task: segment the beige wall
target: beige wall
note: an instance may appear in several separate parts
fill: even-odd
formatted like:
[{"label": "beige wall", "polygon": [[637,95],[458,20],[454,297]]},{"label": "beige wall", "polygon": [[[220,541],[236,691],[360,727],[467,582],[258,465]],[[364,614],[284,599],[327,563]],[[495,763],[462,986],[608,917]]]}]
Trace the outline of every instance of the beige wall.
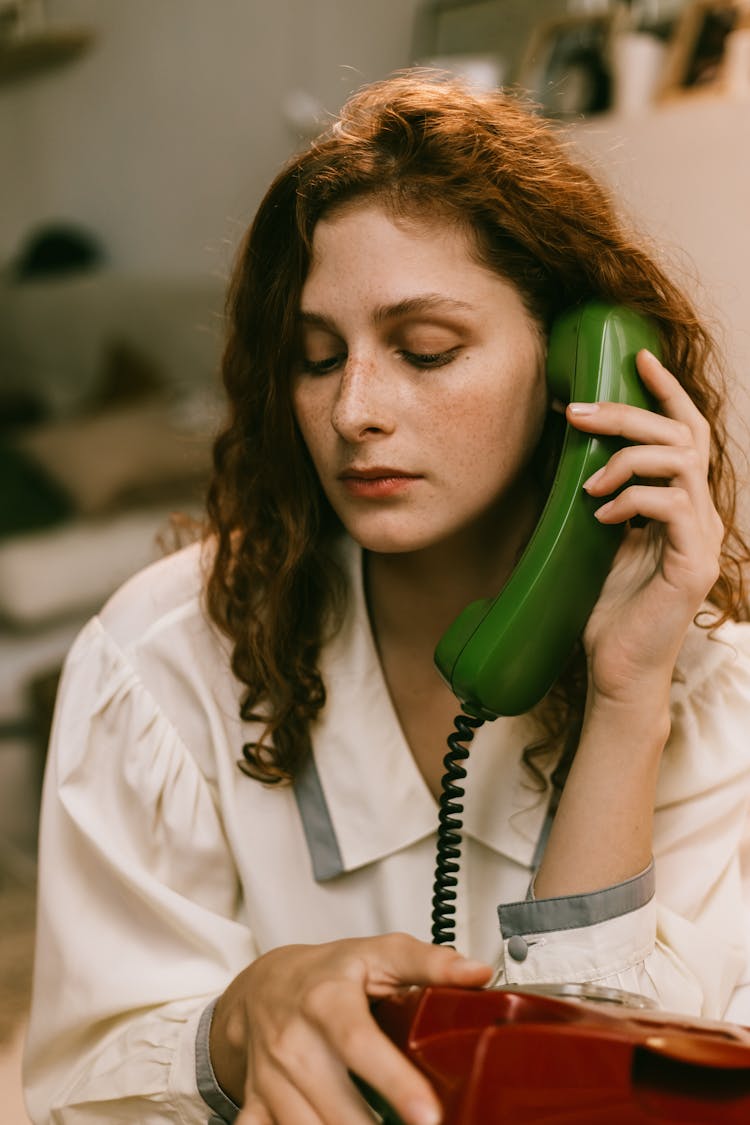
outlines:
[{"label": "beige wall", "polygon": [[573,141],[598,173],[611,183],[630,218],[654,240],[656,251],[671,274],[684,283],[713,327],[726,356],[726,370],[733,398],[731,428],[737,442],[744,487],[741,500],[745,526],[750,527],[750,474],[744,461],[750,450],[750,183],[750,99],[705,94],[685,97],[632,118],[603,117],[571,130]]}]

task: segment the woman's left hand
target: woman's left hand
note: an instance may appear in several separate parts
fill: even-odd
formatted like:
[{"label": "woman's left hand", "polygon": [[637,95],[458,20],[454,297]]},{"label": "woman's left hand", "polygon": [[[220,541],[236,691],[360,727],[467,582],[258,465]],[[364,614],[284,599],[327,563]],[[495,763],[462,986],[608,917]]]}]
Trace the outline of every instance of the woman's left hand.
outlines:
[{"label": "woman's left hand", "polygon": [[646,526],[629,526],[583,636],[589,663],[590,689],[598,699],[629,704],[643,703],[643,689],[661,675],[665,695],[686,630],[719,576],[719,556],[724,530],[707,486],[711,429],[679,382],[649,351],[639,351],[636,366],[644,384],[659,404],[661,414],[618,403],[570,404],[565,413],[570,424],[587,433],[620,435],[630,443],[612,455],[606,466],[585,483],[590,496],[605,498],[620,487],[622,491],[595,513],[602,523],[617,524],[641,517],[651,522]]}]

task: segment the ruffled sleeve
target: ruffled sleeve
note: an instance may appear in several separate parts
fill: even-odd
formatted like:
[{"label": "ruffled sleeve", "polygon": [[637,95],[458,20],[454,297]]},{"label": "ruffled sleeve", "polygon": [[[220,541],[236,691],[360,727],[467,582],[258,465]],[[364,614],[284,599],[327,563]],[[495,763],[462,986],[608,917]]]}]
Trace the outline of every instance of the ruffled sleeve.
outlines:
[{"label": "ruffled sleeve", "polygon": [[719,1018],[727,1015],[750,1024],[750,991],[748,937],[750,905],[750,625],[729,623],[712,636],[696,628],[692,629],[677,667],[673,690],[671,734],[662,761],[655,814],[653,866],[625,883],[587,895],[558,899],[502,904],[498,909],[503,939],[502,981],[513,984],[587,982],[650,996],[665,1010]]},{"label": "ruffled sleeve", "polygon": [[40,899],[34,993],[24,1069],[28,1104],[34,1125],[74,1125],[118,1119],[146,1125],[168,1122],[204,1125],[210,1114],[196,1087],[194,1039],[205,1006],[256,955],[252,935],[240,917],[241,892],[212,787],[122,652],[95,618],[84,630],[69,654],[60,688],[44,788],[40,853]]}]

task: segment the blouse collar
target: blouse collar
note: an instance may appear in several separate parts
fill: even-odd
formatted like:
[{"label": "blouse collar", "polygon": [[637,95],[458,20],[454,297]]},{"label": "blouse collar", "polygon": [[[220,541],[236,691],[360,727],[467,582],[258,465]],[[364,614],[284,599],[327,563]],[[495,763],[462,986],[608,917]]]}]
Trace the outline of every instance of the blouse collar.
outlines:
[{"label": "blouse collar", "polygon": [[[347,576],[349,596],[343,624],[322,652],[321,667],[328,700],[312,731],[313,752],[294,787],[316,879],[322,882],[398,852],[435,833],[439,808],[419,771],[407,743],[388,692],[372,632],[364,592],[361,548],[348,537],[343,543],[341,560]],[[522,751],[539,733],[527,715],[489,722],[476,733],[468,759],[463,834],[530,869],[546,813],[547,795],[539,792],[521,761]]]}]

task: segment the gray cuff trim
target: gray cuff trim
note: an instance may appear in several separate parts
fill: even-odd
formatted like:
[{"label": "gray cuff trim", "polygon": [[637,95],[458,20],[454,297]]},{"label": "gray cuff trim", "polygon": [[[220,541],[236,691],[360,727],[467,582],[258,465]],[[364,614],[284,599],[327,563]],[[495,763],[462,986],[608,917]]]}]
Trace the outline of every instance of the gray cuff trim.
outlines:
[{"label": "gray cuff trim", "polygon": [[645,905],[652,899],[655,892],[655,871],[653,860],[642,873],[620,883],[591,893],[512,903],[497,907],[502,937],[507,939],[515,935],[522,935],[552,932],[589,926],[629,913]]},{"label": "gray cuff trim", "polygon": [[210,1059],[209,1036],[216,998],[203,1010],[196,1034],[195,1052],[196,1078],[199,1094],[214,1114],[209,1120],[208,1125],[233,1125],[240,1108],[226,1095],[217,1082]]},{"label": "gray cuff trim", "polygon": [[310,752],[301,771],[294,781],[294,794],[302,822],[316,882],[324,882],[341,874],[345,868],[328,807],[312,752]]}]

